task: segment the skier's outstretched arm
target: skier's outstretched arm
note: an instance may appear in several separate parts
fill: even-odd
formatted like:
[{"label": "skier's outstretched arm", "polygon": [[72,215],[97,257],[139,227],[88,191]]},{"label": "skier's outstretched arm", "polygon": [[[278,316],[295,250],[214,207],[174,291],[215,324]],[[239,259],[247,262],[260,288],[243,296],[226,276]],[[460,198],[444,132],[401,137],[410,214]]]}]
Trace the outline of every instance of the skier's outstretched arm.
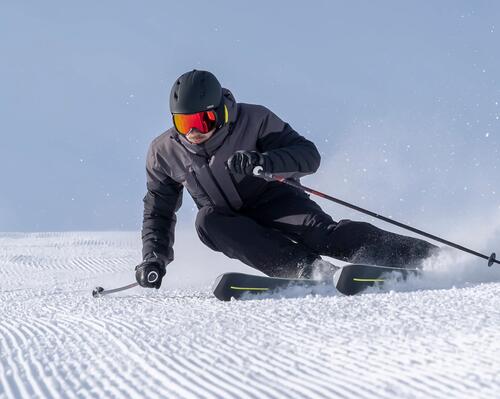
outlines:
[{"label": "skier's outstretched arm", "polygon": [[288,178],[298,178],[316,172],[320,165],[321,157],[315,145],[295,131],[290,125],[282,120],[267,108],[259,106],[260,120],[257,137],[257,151],[238,151],[228,159],[227,165],[231,172],[252,175],[254,166],[262,166],[265,172],[273,173]]},{"label": "skier's outstretched arm", "polygon": [[299,177],[314,173],[319,168],[321,157],[315,145],[295,131],[289,124],[284,122],[270,110],[267,110],[267,114],[261,126],[257,143],[258,148],[269,162],[268,172],[279,174],[285,177]]},{"label": "skier's outstretched arm", "polygon": [[176,213],[182,203],[182,192],[183,186],[167,175],[162,165],[162,161],[152,146],[151,146],[148,152],[146,167],[147,175],[147,193],[144,199],[144,209],[142,229],[142,240],[143,246],[142,251],[143,259],[156,258],[161,258],[166,265],[172,261],[174,257],[173,248],[175,224],[176,224]]}]

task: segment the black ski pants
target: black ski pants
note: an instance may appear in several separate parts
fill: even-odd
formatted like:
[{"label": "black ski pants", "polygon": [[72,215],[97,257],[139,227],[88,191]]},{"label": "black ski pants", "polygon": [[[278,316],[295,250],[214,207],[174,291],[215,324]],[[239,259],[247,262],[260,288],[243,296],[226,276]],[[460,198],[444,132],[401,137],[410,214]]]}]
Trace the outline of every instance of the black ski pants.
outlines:
[{"label": "black ski pants", "polygon": [[276,190],[275,194],[251,208],[245,208],[238,212],[216,210],[212,207],[203,207],[199,210],[196,221],[196,230],[202,242],[212,249],[223,253],[230,258],[237,259],[269,276],[288,277],[296,277],[305,265],[312,263],[320,254],[350,262],[365,263],[393,266],[404,266],[417,265],[437,247],[425,241],[385,231],[365,222],[346,220],[335,221],[327,214],[306,194],[297,190]]}]

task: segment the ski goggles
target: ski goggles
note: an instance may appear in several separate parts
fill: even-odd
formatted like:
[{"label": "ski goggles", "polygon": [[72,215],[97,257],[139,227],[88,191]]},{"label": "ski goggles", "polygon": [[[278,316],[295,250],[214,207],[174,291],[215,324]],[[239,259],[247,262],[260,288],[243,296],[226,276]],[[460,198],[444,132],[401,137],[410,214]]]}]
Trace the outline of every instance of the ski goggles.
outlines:
[{"label": "ski goggles", "polygon": [[217,125],[217,114],[213,109],[208,111],[202,111],[197,113],[191,114],[173,114],[173,121],[175,129],[181,134],[185,135],[192,129],[197,129],[201,133],[205,134],[213,130]]}]

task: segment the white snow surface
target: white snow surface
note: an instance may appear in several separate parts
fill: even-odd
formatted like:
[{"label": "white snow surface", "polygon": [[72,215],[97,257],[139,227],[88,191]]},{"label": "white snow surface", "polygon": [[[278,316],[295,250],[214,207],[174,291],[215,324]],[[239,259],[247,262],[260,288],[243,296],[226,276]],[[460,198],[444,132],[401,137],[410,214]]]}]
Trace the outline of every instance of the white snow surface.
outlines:
[{"label": "white snow surface", "polygon": [[179,233],[177,237],[177,259],[170,267],[160,291],[136,288],[99,299],[91,298],[91,290],[97,285],[110,288],[134,282],[133,267],[140,259],[140,237],[138,233],[0,233],[0,398],[391,398],[500,398],[500,268],[488,268],[484,262],[449,251],[425,264],[426,277],[404,283],[394,281],[384,290],[373,288],[367,293],[352,297],[341,296],[332,289],[317,293],[293,290],[272,296],[224,303],[217,300],[211,294],[211,282],[219,273],[232,270],[249,272],[253,271],[203,247],[191,233]]}]

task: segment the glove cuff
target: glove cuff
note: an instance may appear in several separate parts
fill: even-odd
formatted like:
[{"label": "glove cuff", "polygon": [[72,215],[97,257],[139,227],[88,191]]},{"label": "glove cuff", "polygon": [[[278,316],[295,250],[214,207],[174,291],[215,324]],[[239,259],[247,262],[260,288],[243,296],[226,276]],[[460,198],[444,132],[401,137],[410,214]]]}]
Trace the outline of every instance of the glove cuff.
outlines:
[{"label": "glove cuff", "polygon": [[273,173],[273,166],[272,161],[268,153],[258,153],[259,157],[259,165],[262,166],[264,171],[269,173]]},{"label": "glove cuff", "polygon": [[164,268],[169,262],[168,263],[168,258],[162,254],[159,254],[155,252],[151,252],[153,253],[147,254],[142,261],[155,262],[159,264]]}]

